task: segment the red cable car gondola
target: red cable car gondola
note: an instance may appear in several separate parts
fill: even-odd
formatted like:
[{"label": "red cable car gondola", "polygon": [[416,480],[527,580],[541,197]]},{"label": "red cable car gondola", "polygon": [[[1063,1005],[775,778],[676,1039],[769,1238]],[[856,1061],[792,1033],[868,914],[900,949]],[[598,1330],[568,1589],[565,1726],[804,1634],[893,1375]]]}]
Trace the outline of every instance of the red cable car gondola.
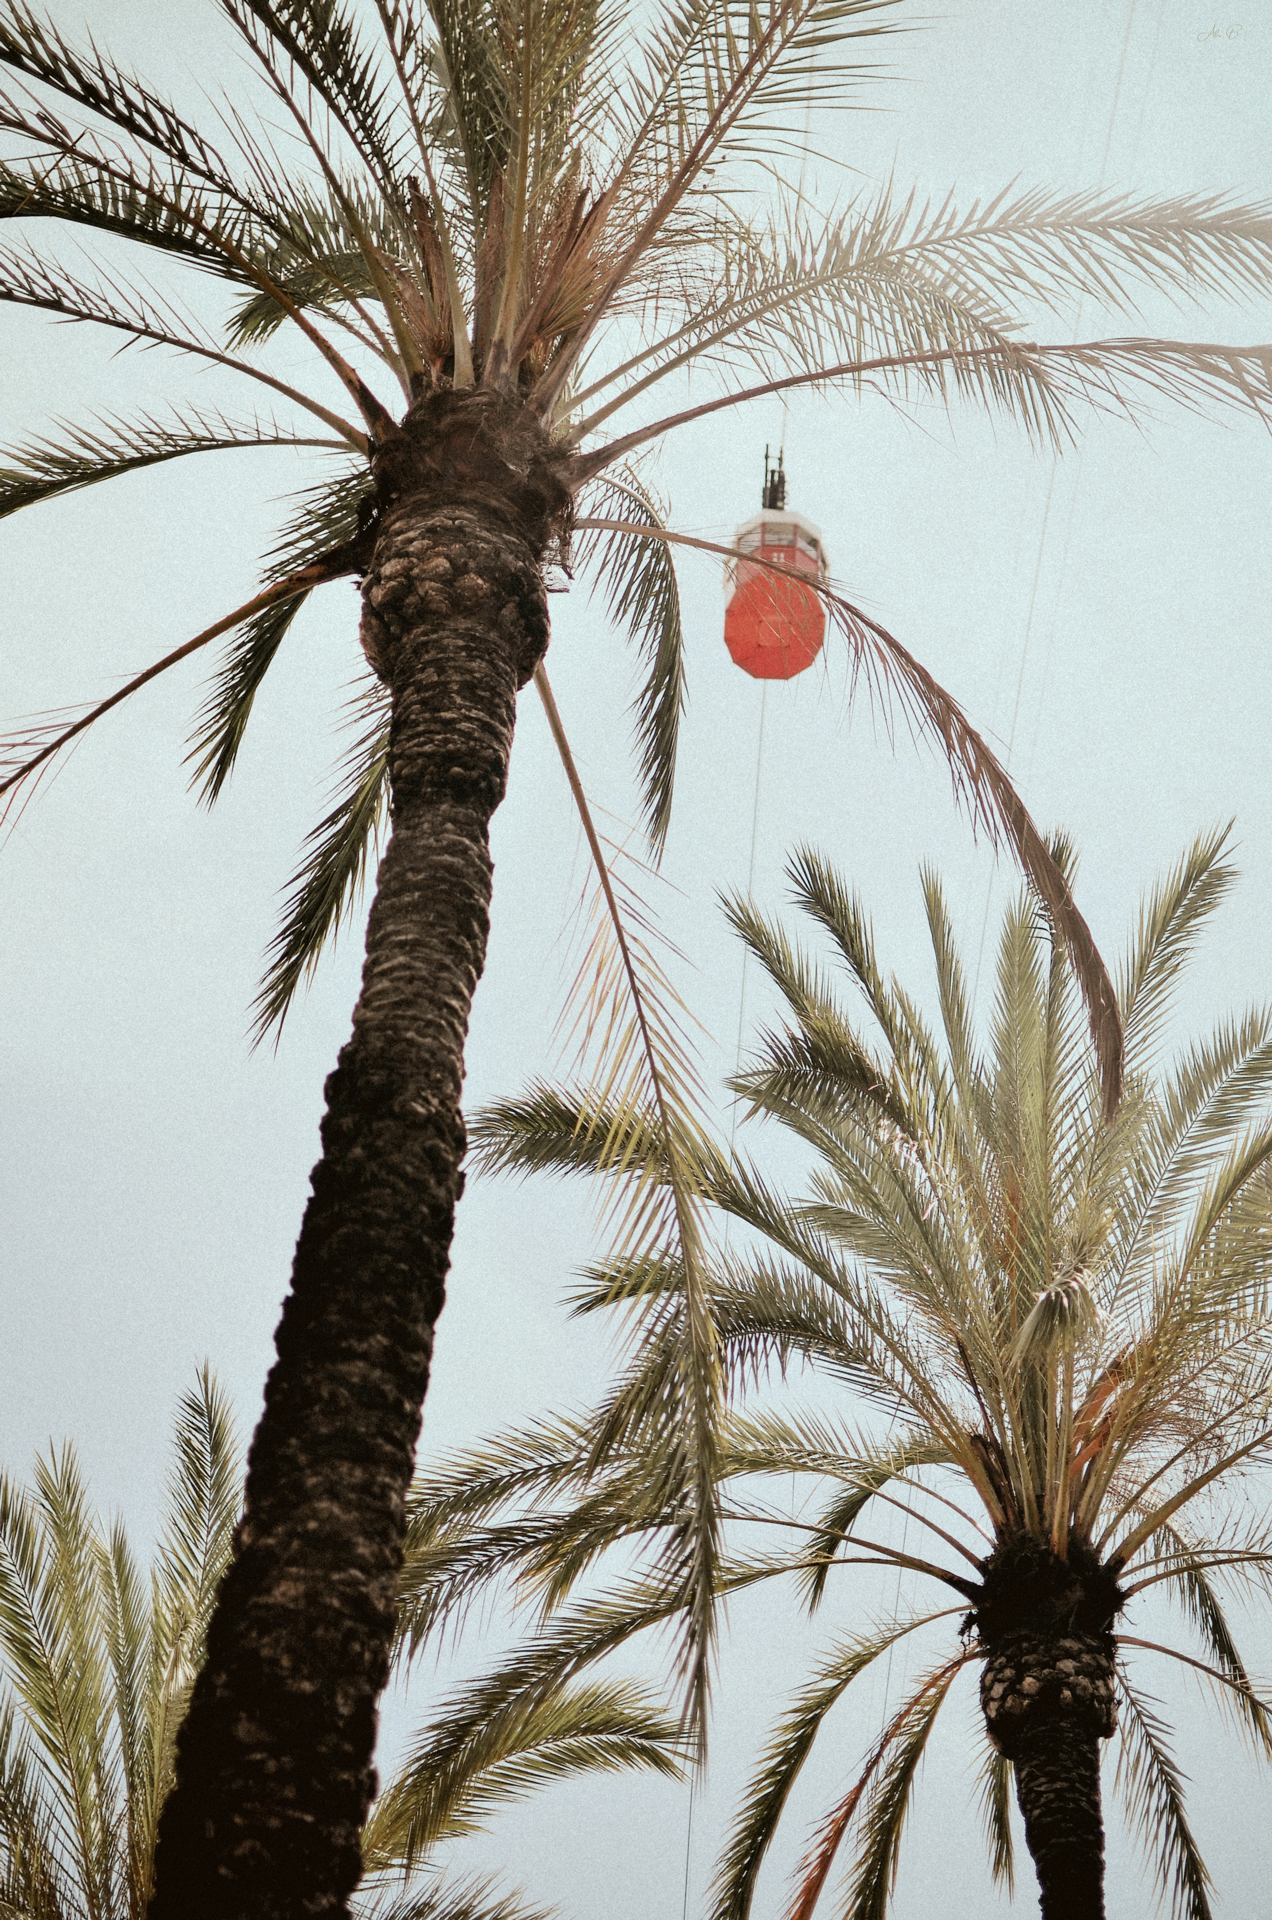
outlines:
[{"label": "red cable car gondola", "polygon": [[[825,607],[821,596],[792,575],[825,582],[827,571],[821,534],[810,522],[785,508],[786,486],[781,449],[776,464],[771,465],[767,446],[761,512],[738,528],[733,545],[737,557],[726,566],[725,642],[735,663],[757,679],[788,679],[806,669],[818,657],[825,635]],[[758,554],[785,572],[751,563],[744,556]]]}]

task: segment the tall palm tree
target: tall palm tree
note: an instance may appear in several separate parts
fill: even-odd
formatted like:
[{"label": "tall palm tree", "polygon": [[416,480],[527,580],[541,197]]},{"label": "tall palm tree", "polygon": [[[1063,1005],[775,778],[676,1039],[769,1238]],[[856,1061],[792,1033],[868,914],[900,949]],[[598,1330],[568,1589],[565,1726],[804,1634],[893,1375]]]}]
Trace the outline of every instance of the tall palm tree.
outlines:
[{"label": "tall palm tree", "polygon": [[[792,890],[865,1007],[869,1032],[846,1012],[823,965],[744,900],[729,903],[733,924],[784,995],[791,1022],[773,1027],[734,1086],[751,1111],[782,1122],[812,1153],[810,1199],[785,1203],[747,1163],[719,1158],[713,1198],[746,1235],[717,1255],[711,1299],[734,1405],[719,1449],[726,1515],[745,1539],[776,1538],[772,1550],[739,1553],[722,1578],[727,1589],[794,1573],[810,1606],[831,1603],[837,1568],[862,1564],[937,1583],[947,1596],[838,1641],[776,1731],[738,1815],[717,1873],[712,1920],[743,1920],[790,1791],[824,1723],[860,1674],[911,1634],[949,1637],[890,1713],[859,1772],[816,1830],[784,1913],[810,1920],[849,1833],[858,1848],[842,1910],[854,1920],[884,1913],[916,1770],[941,1707],[963,1671],[978,1672],[985,1739],[984,1794],[995,1874],[1011,1875],[1008,1803],[1013,1785],[1047,1920],[1096,1920],[1104,1911],[1100,1749],[1117,1732],[1120,1782],[1175,1914],[1206,1920],[1207,1883],[1163,1721],[1133,1667],[1146,1654],[1183,1663],[1210,1684],[1272,1758],[1272,1706],[1251,1684],[1223,1606],[1223,1580],[1272,1590],[1272,1528],[1238,1498],[1242,1475],[1272,1456],[1272,1013],[1257,1009],[1222,1024],[1166,1067],[1157,1059],[1174,984],[1198,931],[1230,880],[1219,834],[1197,843],[1145,904],[1118,989],[1128,1048],[1126,1094],[1110,1118],[1062,944],[1028,895],[1004,917],[990,1036],[980,1039],[941,886],[929,873],[923,887],[936,973],[935,1026],[915,993],[884,973],[861,904],[822,858],[803,852],[790,865]],[[406,1624],[424,1634],[493,1573],[515,1571],[554,1604],[611,1544],[658,1538],[667,1496],[649,1475],[640,1429],[656,1369],[676,1364],[674,1343],[660,1330],[595,1417],[500,1440],[421,1485],[408,1558]],[[675,1606],[656,1561],[617,1594],[576,1605],[552,1622],[535,1662],[495,1673],[468,1703],[474,1725],[504,1715]],[[479,1119],[481,1150],[493,1165],[589,1170],[588,1096],[540,1087]],[[588,1310],[661,1287],[679,1306],[684,1277],[670,1258],[653,1275],[610,1264],[591,1277],[579,1304]],[[1176,1599],[1202,1641],[1195,1653],[1143,1631],[1147,1595]],[[773,1476],[800,1478],[821,1509],[803,1524],[773,1499]],[[656,1115],[647,1115],[628,1162],[661,1152]],[[601,1474],[584,1480],[602,1434],[620,1436]],[[448,1724],[438,1755],[464,1731]]]},{"label": "tall palm tree", "polygon": [[[0,1911],[7,1920],[143,1920],[152,1891],[160,1809],[171,1784],[176,1732],[187,1706],[219,1580],[228,1561],[241,1490],[240,1466],[225,1403],[207,1374],[181,1402],[168,1510],[148,1581],[119,1522],[106,1529],[93,1515],[73,1451],[67,1447],[38,1463],[32,1489],[0,1475]],[[439,1867],[435,1855],[442,1843],[475,1831],[503,1804],[555,1779],[579,1772],[637,1767],[675,1775],[686,1754],[676,1727],[631,1684],[612,1680],[565,1688],[520,1722],[470,1749],[446,1775],[423,1774],[409,1755],[372,1810],[362,1841],[368,1883],[355,1908],[359,1920],[547,1920],[518,1896]]]},{"label": "tall palm tree", "polygon": [[[325,582],[362,575],[365,696],[340,795],[305,850],[261,995],[261,1022],[272,1024],[348,906],[387,813],[353,1032],[327,1085],[322,1141],[249,1468],[246,1517],[213,1622],[164,1822],[155,1913],[339,1913],[356,1878],[378,1695],[387,1673],[403,1512],[461,1180],[463,1050],[471,996],[484,961],[490,883],[488,820],[503,794],[518,691],[534,675],[563,755],[568,753],[541,664],[548,635],[544,568],[568,557],[572,529],[650,661],[638,722],[648,824],[656,844],[666,832],[683,677],[670,530],[630,458],[668,431],[719,408],[808,384],[971,396],[1062,442],[1080,410],[1159,394],[1262,409],[1272,390],[1270,351],[1125,338],[1038,341],[1012,311],[1063,312],[1082,288],[1116,312],[1149,288],[1209,293],[1264,289],[1272,278],[1272,225],[1265,211],[1205,198],[1161,201],[1017,194],[962,210],[881,194],[813,218],[802,196],[773,208],[772,174],[806,109],[848,104],[873,38],[893,24],[892,0],[688,0],[640,21],[589,0],[258,0],[217,0],[259,83],[222,107],[216,136],[93,47],[80,49],[21,0],[0,3],[0,120],[13,145],[0,173],[0,213],[138,244],[165,275],[193,266],[231,296],[210,327],[110,256],[94,273],[23,245],[0,252],[0,298],[179,352],[188,366],[215,367],[281,416],[233,418],[208,410],[64,426],[18,450],[0,479],[0,512],[187,454],[253,446],[319,451],[335,463],[300,499],[256,594],[97,704],[11,739],[0,790],[20,795],[89,724],[179,659],[232,635],[195,734],[194,765],[210,798],[231,773],[257,690],[304,601]],[[1081,972],[1115,1100],[1120,1043],[1103,969],[1065,884],[989,749],[913,656],[837,594],[830,605],[849,648],[940,741],[974,810],[999,830],[1049,898]],[[715,1526],[707,1495],[718,1371],[711,1317],[700,1289],[664,1414],[683,1482],[681,1560],[696,1594],[691,1686],[705,1690]],[[634,1100],[652,1089],[674,1140],[675,1213],[693,1282],[696,1139],[677,1066],[659,1060],[632,939],[617,930]],[[658,416],[656,393],[691,366],[721,375],[716,393]],[[311,358],[315,386],[273,354],[276,338]]]}]

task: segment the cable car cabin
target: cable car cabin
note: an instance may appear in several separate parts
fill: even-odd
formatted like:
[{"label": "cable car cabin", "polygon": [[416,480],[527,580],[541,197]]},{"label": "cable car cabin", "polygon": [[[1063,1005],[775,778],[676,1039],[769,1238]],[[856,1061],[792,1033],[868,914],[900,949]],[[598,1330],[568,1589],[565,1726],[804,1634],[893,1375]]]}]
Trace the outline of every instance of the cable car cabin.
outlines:
[{"label": "cable car cabin", "polygon": [[[821,650],[825,632],[825,606],[822,598],[793,575],[824,583],[827,571],[821,535],[811,522],[785,508],[785,477],[780,452],[777,467],[770,467],[767,447],[762,511],[739,527],[734,543],[735,558],[725,565],[725,642],[736,665],[760,679],[789,679],[810,666]],[[747,555],[759,554],[774,567],[748,564]]]}]

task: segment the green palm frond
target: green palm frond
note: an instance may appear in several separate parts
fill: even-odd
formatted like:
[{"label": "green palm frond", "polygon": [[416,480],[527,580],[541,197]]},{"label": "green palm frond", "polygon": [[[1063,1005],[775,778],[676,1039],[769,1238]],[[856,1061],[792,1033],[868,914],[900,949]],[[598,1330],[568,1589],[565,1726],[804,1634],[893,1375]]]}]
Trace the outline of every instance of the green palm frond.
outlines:
[{"label": "green palm frond", "polygon": [[[218,797],[233,768],[248,724],[255,696],[307,594],[298,596],[251,617],[227,650],[195,723],[188,759],[193,765],[192,780],[199,784],[201,798],[210,804]],[[272,585],[310,567],[340,566],[346,554],[345,569],[350,571],[373,496],[364,470],[347,468],[332,479],[301,494],[293,514],[267,558],[263,584]]]},{"label": "green palm frond", "polygon": [[239,424],[214,413],[190,412],[163,419],[146,416],[132,422],[108,417],[87,423],[57,422],[52,432],[0,456],[0,518],[34,503],[175,458],[202,452],[260,447],[331,447],[339,444],[327,439],[303,438],[267,420]]},{"label": "green palm frond", "polygon": [[[889,1125],[909,1130],[909,1112],[883,1063],[852,1031],[826,982],[795,947],[779,923],[760,914],[742,897],[728,897],[722,902],[728,922],[783,995],[799,1024],[797,1033],[768,1031],[759,1038],[760,1058],[730,1083],[754,1110],[778,1108],[807,1112],[821,1106],[826,1089],[832,1090],[832,1105],[823,1109],[826,1126],[833,1129],[843,1103],[871,1105]],[[880,1007],[891,1021],[893,1011],[881,982],[872,981],[881,994]]]},{"label": "green palm frond", "polygon": [[392,123],[390,81],[380,69],[378,57],[366,46],[352,12],[336,0],[221,0],[222,9],[269,72],[289,80],[298,74],[322,110],[332,118],[391,204],[400,192],[399,137]]},{"label": "green palm frond", "polygon": [[[652,1259],[678,1262],[684,1280],[675,1305],[658,1293],[632,1307],[632,1331],[644,1339],[658,1326],[673,1334],[679,1351],[676,1372],[656,1377],[661,1388],[642,1408],[644,1438],[667,1484],[681,1493],[666,1530],[667,1563],[684,1583],[687,1600],[683,1657],[687,1712],[705,1739],[719,1537],[715,1482],[722,1381],[709,1278],[704,1202],[716,1154],[702,1118],[703,1099],[683,1004],[672,986],[651,914],[639,890],[642,874],[635,862],[607,854],[600,838],[542,665],[536,679],[592,860],[591,935],[562,1019],[582,1068],[602,1076],[582,1094],[575,1119],[610,1190],[606,1218],[612,1237],[610,1263],[639,1270]],[[625,1436],[609,1425],[598,1436],[594,1465]]]},{"label": "green palm frond", "polygon": [[[579,539],[580,562],[593,568],[597,588],[604,593],[609,617],[629,634],[646,660],[646,676],[633,704],[646,835],[656,854],[662,850],[670,824],[679,726],[686,700],[680,597],[673,560],[667,544],[635,534],[585,530]],[[608,475],[597,483],[589,502],[600,514],[636,522],[641,527],[664,528],[666,510],[636,474]]]},{"label": "green palm frond", "polygon": [[16,1911],[35,1920],[105,1919],[143,1912],[150,1888],[158,1813],[171,1778],[172,1744],[228,1550],[239,1501],[239,1470],[224,1401],[206,1374],[182,1403],[167,1519],[151,1581],[143,1579],[119,1522],[104,1530],[91,1514],[73,1454],[67,1449],[38,1462],[31,1493],[0,1483],[0,1755],[0,1898],[10,1889]]},{"label": "green palm frond", "polygon": [[333,806],[307,837],[300,867],[288,886],[283,919],[272,942],[266,972],[254,1007],[257,1039],[281,1025],[300,985],[314,970],[328,941],[354,912],[388,807],[389,739],[386,696],[379,682],[368,677],[349,704],[358,731],[343,760]]},{"label": "green palm frond", "polygon": [[375,351],[388,347],[382,324],[372,318],[381,288],[375,272],[375,251],[390,259],[398,250],[398,218],[373,190],[358,180],[337,175],[324,194],[284,182],[274,189],[277,198],[276,231],[261,259],[281,296],[259,288],[245,294],[233,311],[227,327],[227,340],[232,347],[262,342],[276,335],[289,319],[293,308],[321,310]]},{"label": "green palm frond", "polygon": [[[241,1495],[241,1466],[226,1402],[206,1369],[180,1403],[166,1511],[150,1578],[140,1572],[120,1523],[104,1528],[90,1513],[82,1480],[69,1449],[38,1463],[31,1492],[0,1478],[0,1912],[29,1920],[141,1920],[152,1890],[158,1817],[172,1780],[174,1739],[200,1659],[217,1587],[228,1563]],[[483,1714],[454,1741],[449,1715],[419,1734],[403,1768],[390,1778],[363,1834],[368,1881],[355,1907],[359,1920],[419,1914],[435,1920],[534,1920],[521,1898],[437,1871],[434,1848],[484,1827],[500,1808],[560,1779],[632,1769],[678,1779],[692,1755],[682,1728],[644,1687],[621,1679],[575,1678],[607,1644],[674,1617],[684,1600],[680,1592],[649,1582],[564,1622],[554,1639],[509,1663],[502,1712]],[[733,1576],[736,1585],[764,1576],[748,1569]],[[479,1685],[472,1697],[488,1702],[491,1689]]]},{"label": "green palm frond", "polygon": [[1134,1128],[1125,1166],[1118,1155],[1110,1168],[1118,1184],[1108,1302],[1128,1329],[1133,1315],[1143,1311],[1145,1288],[1154,1283],[1157,1248],[1174,1237],[1210,1168],[1215,1149],[1256,1116],[1272,1088],[1272,1024],[1266,1011],[1257,1008],[1234,1020],[1227,1020],[1185,1052],[1152,1102],[1144,1107]]},{"label": "green palm frond", "polygon": [[1011,1827],[1011,1797],[1013,1769],[1011,1763],[987,1738],[983,1744],[980,1802],[993,1880],[1010,1894],[1015,1891],[1015,1850]]},{"label": "green palm frond", "polygon": [[528,1906],[521,1895],[505,1893],[489,1880],[448,1881],[404,1894],[387,1889],[373,1890],[368,1898],[360,1898],[357,1911],[359,1920],[554,1920],[549,1910]]},{"label": "green palm frond", "polygon": [[799,1889],[791,1908],[791,1920],[810,1920],[834,1859],[851,1822],[858,1820],[860,1852],[846,1899],[845,1912],[853,1920],[882,1920],[895,1882],[900,1845],[914,1780],[937,1716],[955,1676],[971,1656],[963,1653],[932,1670],[890,1719],[852,1790],[825,1821],[816,1843],[802,1865]]},{"label": "green palm frond", "polygon": [[759,1872],[790,1793],[826,1720],[856,1678],[905,1637],[957,1610],[946,1609],[941,1612],[910,1616],[887,1627],[840,1643],[821,1663],[817,1675],[784,1716],[749,1785],[718,1866],[712,1890],[711,1920],[749,1920]]},{"label": "green palm frond", "polygon": [[[1234,1710],[1239,1722],[1265,1752],[1272,1751],[1272,1711],[1263,1703],[1247,1671],[1209,1571],[1205,1549],[1176,1526],[1168,1524],[1161,1531],[1161,1538],[1171,1555],[1166,1582],[1196,1628],[1208,1656],[1233,1685],[1221,1694],[1224,1705]],[[1272,1566],[1272,1542],[1265,1527],[1261,1532],[1262,1566]],[[1224,1539],[1224,1547],[1239,1550],[1237,1541]]]},{"label": "green palm frond", "polygon": [[199,360],[228,367],[296,403],[333,430],[345,445],[365,451],[366,436],[322,403],[264,369],[219,348],[190,317],[161,302],[152,289],[144,292],[99,268],[94,282],[30,250],[0,248],[0,300],[49,312],[62,319],[93,324],[124,333],[132,341],[172,346]]},{"label": "green palm frond", "polygon": [[1234,879],[1234,868],[1225,860],[1231,829],[1227,826],[1197,840],[1158,886],[1152,890],[1141,907],[1134,943],[1119,982],[1119,996],[1130,1041],[1141,1058],[1150,1057],[1153,1042],[1171,1008],[1174,990],[1203,925],[1226,895]]},{"label": "green palm frond", "polygon": [[0,1702],[0,1910],[7,1920],[66,1920],[76,1882],[73,1841],[60,1822],[55,1800],[48,1794],[39,1761],[12,1701]]},{"label": "green palm frond", "polygon": [[147,1739],[147,1663],[150,1616],[149,1599],[121,1522],[116,1521],[97,1551],[101,1597],[102,1628],[109,1659],[112,1690],[110,1712],[116,1734],[118,1776],[117,1793],[124,1801],[124,1835],[116,1837],[116,1845],[126,1847],[127,1875],[133,1885],[144,1885],[151,1838],[144,1812],[150,1800],[152,1754]]},{"label": "green palm frond", "polygon": [[27,1495],[7,1480],[0,1481],[0,1658],[25,1724],[44,1800],[58,1804],[60,1832],[77,1896],[93,1916],[105,1913],[111,1869],[111,1832],[106,1745],[109,1681],[98,1603],[99,1594],[83,1485],[72,1454],[64,1452],[38,1464],[35,1493]]},{"label": "green palm frond", "polygon": [[688,1756],[679,1730],[643,1689],[622,1681],[579,1683],[535,1704],[521,1722],[505,1722],[496,1741],[467,1749],[459,1766],[440,1771],[433,1764],[434,1729],[426,1730],[371,1813],[363,1837],[363,1856],[368,1872],[411,1872],[437,1843],[479,1830],[498,1807],[553,1781],[579,1773],[641,1768],[677,1778]]},{"label": "green palm frond", "polygon": [[586,1425],[582,1421],[560,1418],[500,1433],[480,1447],[432,1465],[414,1481],[409,1499],[406,1537],[408,1566],[411,1551],[425,1548],[451,1530],[459,1533],[488,1519],[510,1503],[526,1498],[532,1505],[569,1488],[580,1473],[580,1459],[586,1445]]},{"label": "green palm frond", "polygon": [[1183,1779],[1169,1747],[1166,1728],[1145,1697],[1119,1672],[1119,1748],[1115,1784],[1154,1867],[1156,1891],[1170,1901],[1170,1911],[1176,1920],[1211,1920],[1210,1876],[1201,1857],[1184,1810]]},{"label": "green palm frond", "polygon": [[178,1408],[175,1464],[168,1483],[169,1513],[158,1543],[158,1583],[172,1618],[180,1617],[195,1644],[201,1638],[228,1556],[239,1509],[241,1464],[228,1403],[206,1367],[200,1371],[196,1388],[183,1396]]},{"label": "green palm frond", "polygon": [[178,168],[149,159],[121,161],[108,145],[87,143],[84,136],[44,112],[30,113],[0,92],[0,129],[58,151],[54,162],[44,158],[0,164],[0,219],[47,219],[129,239],[191,261],[205,270],[239,280],[218,240],[250,255],[268,251],[274,238],[265,222],[238,204],[210,194]]},{"label": "green palm frond", "polygon": [[102,119],[116,131],[175,160],[190,173],[227,194],[232,188],[225,160],[206,136],[157,92],[93,47],[88,54],[76,49],[49,18],[39,14],[23,0],[9,0],[0,19],[0,67],[17,72],[51,89],[53,93]]}]

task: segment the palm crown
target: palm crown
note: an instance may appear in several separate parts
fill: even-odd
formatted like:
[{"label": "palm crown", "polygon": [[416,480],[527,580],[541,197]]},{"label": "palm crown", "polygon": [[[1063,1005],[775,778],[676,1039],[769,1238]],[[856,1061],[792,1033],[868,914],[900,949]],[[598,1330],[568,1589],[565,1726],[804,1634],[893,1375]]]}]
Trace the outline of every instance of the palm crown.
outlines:
[{"label": "palm crown", "polygon": [[[12,736],[0,791],[16,791],[88,723],[176,659],[234,633],[197,725],[191,760],[208,800],[229,778],[260,684],[304,601],[322,584],[367,564],[381,510],[368,462],[403,404],[469,388],[513,398],[547,429],[588,560],[647,654],[649,679],[637,708],[646,823],[656,847],[667,833],[683,682],[679,612],[661,505],[627,457],[686,419],[793,385],[833,383],[979,399],[1057,443],[1073,434],[1079,404],[1132,406],[1138,393],[1261,406],[1269,394],[1270,352],[1146,339],[1035,343],[1021,326],[1085,293],[1129,312],[1144,290],[1228,295],[1264,289],[1272,276],[1272,218],[1213,196],[1158,200],[1024,192],[958,207],[883,190],[823,212],[771,192],[772,157],[795,151],[803,115],[850,104],[870,69],[871,42],[900,25],[894,0],[774,0],[759,11],[713,0],[672,8],[635,35],[623,9],[577,0],[542,7],[377,0],[364,21],[335,0],[220,0],[220,10],[247,46],[275,132],[227,104],[215,139],[145,83],[17,3],[0,10],[0,125],[17,142],[0,175],[0,216],[122,236],[226,284],[233,304],[215,327],[106,260],[93,274],[21,245],[0,254],[0,298],[179,350],[280,412],[235,420],[209,408],[64,427],[15,451],[0,483],[0,513],[173,458],[235,447],[327,449],[338,471],[301,493],[256,597],[85,712]],[[295,881],[259,1004],[262,1025],[277,1021],[358,886],[387,801],[386,692],[368,679],[335,807],[317,828]],[[1045,852],[1023,843],[1006,796],[941,696],[878,628],[840,598],[831,602],[849,644],[959,760],[977,802],[1031,866],[1045,867]],[[695,365],[721,377],[719,396],[614,434],[610,421]],[[297,336],[324,376],[310,388],[270,364],[269,342]]]},{"label": "palm crown", "polygon": [[[718,1157],[712,1196],[749,1242],[715,1255],[710,1296],[733,1405],[719,1448],[727,1524],[746,1542],[770,1528],[779,1545],[725,1563],[726,1590],[794,1573],[809,1605],[832,1602],[837,1566],[895,1567],[953,1590],[955,1605],[915,1611],[838,1645],[779,1728],[739,1814],[716,1880],[715,1920],[742,1920],[786,1799],[822,1724],[857,1676],[904,1637],[963,1619],[965,1640],[917,1678],[809,1848],[788,1911],[808,1920],[849,1831],[859,1840],[847,1909],[857,1919],[883,1912],[917,1764],[957,1673],[978,1663],[987,1736],[985,1797],[996,1872],[1010,1872],[1009,1787],[1014,1778],[1049,1915],[1101,1913],[1098,1742],[1118,1730],[1127,1798],[1176,1912],[1205,1916],[1207,1884],[1162,1720],[1126,1660],[1128,1647],[1176,1658],[1204,1677],[1271,1753],[1269,1710],[1248,1678],[1223,1607],[1224,1579],[1268,1588],[1272,1542],[1266,1522],[1242,1510],[1238,1481],[1272,1446],[1268,1288],[1272,1265],[1272,1023],[1261,1009],[1228,1021],[1166,1068],[1157,1059],[1174,986],[1197,932],[1231,879],[1216,835],[1197,844],[1146,902],[1118,987],[1129,1061],[1124,1102],[1107,1117],[1069,968],[1038,905],[1025,896],[1004,919],[989,1045],[981,1044],[940,885],[924,879],[940,1016],[933,1028],[914,995],[882,970],[862,907],[824,860],[802,853],[791,866],[794,897],[820,930],[869,1015],[869,1036],[844,1011],[822,966],[744,900],[730,903],[731,920],[781,990],[793,1020],[771,1030],[734,1086],[751,1109],[789,1126],[814,1153],[811,1198],[791,1208],[746,1161]],[[424,1634],[488,1578],[516,1569],[556,1607],[611,1542],[658,1538],[669,1517],[641,1436],[653,1378],[676,1352],[669,1328],[657,1335],[595,1417],[497,1441],[420,1485],[409,1553],[407,1622]],[[468,1729],[671,1612],[676,1596],[656,1555],[633,1585],[568,1607],[547,1630],[536,1670],[520,1679],[507,1667],[471,1695]],[[577,1095],[540,1087],[479,1120],[483,1154],[492,1165],[593,1170]],[[1122,1614],[1152,1589],[1176,1598],[1203,1643],[1198,1654],[1123,1629]],[[772,1500],[773,1475],[798,1475],[827,1488],[816,1520],[795,1525]],[[592,1273],[579,1303],[590,1311],[659,1283],[612,1264]],[[774,1394],[797,1363],[814,1400],[788,1410]],[[602,1439],[613,1451],[587,1499],[574,1491]],[[684,1280],[669,1260],[659,1274],[673,1317]]]}]

